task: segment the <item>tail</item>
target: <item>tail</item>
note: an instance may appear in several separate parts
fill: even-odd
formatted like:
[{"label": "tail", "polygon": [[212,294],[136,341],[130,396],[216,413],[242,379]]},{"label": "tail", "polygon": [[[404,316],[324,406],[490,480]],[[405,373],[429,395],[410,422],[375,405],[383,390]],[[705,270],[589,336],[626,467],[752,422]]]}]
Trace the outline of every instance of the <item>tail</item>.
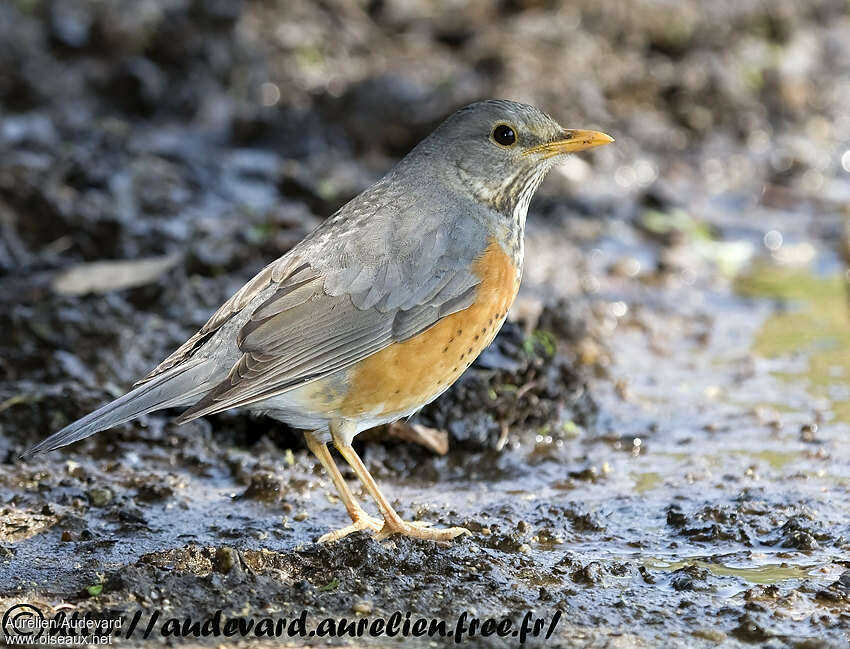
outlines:
[{"label": "tail", "polygon": [[142,384],[126,394],[67,426],[24,452],[21,456],[22,459],[57,449],[88,437],[98,432],[126,422],[152,411],[193,403],[195,399],[210,389],[218,382],[214,380],[211,364],[203,361],[189,361],[178,366],[151,381]]}]

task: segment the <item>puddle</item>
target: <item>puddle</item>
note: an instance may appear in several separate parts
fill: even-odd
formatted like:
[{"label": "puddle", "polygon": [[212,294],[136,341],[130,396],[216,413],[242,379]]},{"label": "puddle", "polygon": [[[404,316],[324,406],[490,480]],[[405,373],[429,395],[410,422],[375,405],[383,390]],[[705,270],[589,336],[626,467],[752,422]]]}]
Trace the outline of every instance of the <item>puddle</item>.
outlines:
[{"label": "puddle", "polygon": [[653,490],[663,483],[663,478],[658,472],[646,472],[644,473],[631,473],[630,476],[634,481],[634,491],[637,493],[644,493]]},{"label": "puddle", "polygon": [[803,580],[816,577],[818,581],[826,583],[837,578],[841,572],[842,568],[816,565],[808,565],[781,563],[764,563],[757,565],[730,565],[716,562],[708,558],[693,557],[674,561],[669,561],[658,558],[646,559],[643,564],[649,568],[671,572],[690,566],[695,566],[706,569],[712,574],[721,577],[734,577],[751,584],[775,584],[790,580]]},{"label": "puddle", "polygon": [[[804,452],[786,452],[774,450],[765,450],[761,451],[749,449],[743,450],[733,450],[729,450],[729,454],[743,456],[759,462],[764,462],[771,468],[778,471],[797,461],[804,459]],[[717,462],[721,462],[720,457]]]},{"label": "puddle", "polygon": [[819,277],[807,270],[783,267],[775,264],[760,264],[739,278],[735,286],[744,295],[780,300],[786,304],[782,310],[771,315],[756,336],[753,348],[754,352],[766,358],[792,361],[796,355],[805,357],[804,369],[773,369],[773,374],[789,382],[800,382],[810,394],[827,402],[835,420],[850,425],[850,395],[845,377],[850,376],[850,306],[847,301],[848,285],[842,275]]}]

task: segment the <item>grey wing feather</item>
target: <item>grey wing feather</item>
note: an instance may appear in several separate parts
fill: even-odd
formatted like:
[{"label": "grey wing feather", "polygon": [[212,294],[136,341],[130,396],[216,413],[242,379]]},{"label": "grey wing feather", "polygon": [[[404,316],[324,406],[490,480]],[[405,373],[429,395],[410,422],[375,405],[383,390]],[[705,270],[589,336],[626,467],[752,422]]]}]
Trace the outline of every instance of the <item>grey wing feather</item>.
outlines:
[{"label": "grey wing feather", "polygon": [[192,403],[194,397],[208,392],[221,378],[214,364],[200,360],[193,359],[159,375],[154,379],[139,386],[126,394],[67,426],[26,451],[21,457],[28,457],[35,454],[49,451],[62,447],[149,412],[164,408]]},{"label": "grey wing feather", "polygon": [[186,362],[205,347],[206,343],[234,316],[244,309],[264,291],[285,276],[291,281],[300,276],[308,267],[302,263],[298,255],[290,253],[278,259],[262,269],[214,313],[203,327],[163,361],[146,376],[135,383],[134,388],[150,381],[172,368]]},{"label": "grey wing feather", "polygon": [[[255,403],[350,366],[396,342],[404,341],[428,329],[442,318],[472,305],[481,279],[472,272],[474,261],[487,248],[487,230],[469,215],[458,212],[449,219],[433,219],[433,229],[414,233],[411,228],[421,227],[422,219],[406,219],[400,213],[385,214],[386,205],[370,216],[372,232],[386,233],[381,243],[355,229],[328,228],[334,236],[324,237],[322,227],[291,252],[311,264],[279,282],[275,291],[250,304],[251,315],[238,334],[238,347],[242,354],[226,379],[177,420],[182,423],[203,415]],[[395,217],[394,225],[380,224],[382,218]]]}]

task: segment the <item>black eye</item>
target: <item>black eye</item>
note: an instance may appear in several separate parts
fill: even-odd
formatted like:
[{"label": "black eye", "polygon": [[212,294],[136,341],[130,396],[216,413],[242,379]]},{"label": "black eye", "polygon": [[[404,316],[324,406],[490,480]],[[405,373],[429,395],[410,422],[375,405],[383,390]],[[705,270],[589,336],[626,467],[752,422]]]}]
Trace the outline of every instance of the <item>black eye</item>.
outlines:
[{"label": "black eye", "polygon": [[501,146],[510,147],[516,142],[516,135],[513,128],[505,124],[499,124],[494,129],[492,133],[493,140]]}]

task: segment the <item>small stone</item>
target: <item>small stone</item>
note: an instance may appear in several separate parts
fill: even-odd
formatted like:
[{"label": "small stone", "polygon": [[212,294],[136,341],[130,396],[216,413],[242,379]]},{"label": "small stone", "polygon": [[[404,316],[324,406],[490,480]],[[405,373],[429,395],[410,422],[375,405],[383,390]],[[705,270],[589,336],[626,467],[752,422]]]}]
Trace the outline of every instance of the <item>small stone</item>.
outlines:
[{"label": "small stone", "polygon": [[87,492],[87,496],[91,505],[97,507],[103,507],[110,503],[113,497],[113,495],[110,489],[105,487],[103,488],[95,488],[91,489]]},{"label": "small stone", "polygon": [[74,540],[72,533],[68,530],[64,530],[62,533],[61,537],[61,541],[64,542],[70,542]]},{"label": "small stone", "polygon": [[520,553],[527,554],[531,553],[532,549],[530,545],[526,543],[524,543],[519,546],[518,550]]},{"label": "small stone", "polygon": [[307,512],[301,512],[298,513],[293,516],[293,519],[298,522],[301,522],[307,519],[309,515]]},{"label": "small stone", "polygon": [[485,536],[488,536],[492,534],[492,530],[488,527],[485,527],[481,529],[481,534]]},{"label": "small stone", "polygon": [[77,463],[70,460],[66,462],[66,470],[68,474],[72,477],[79,479],[85,478],[85,472],[83,468]]},{"label": "small stone", "polygon": [[806,531],[800,530],[789,533],[783,540],[782,547],[789,548],[794,548],[804,552],[811,552],[819,549],[819,544],[813,535]]},{"label": "small stone", "polygon": [[353,612],[359,615],[367,615],[371,613],[373,609],[372,603],[364,600],[360,600],[355,603],[352,607]]},{"label": "small stone", "polygon": [[271,472],[265,471],[256,471],[251,476],[249,485],[243,494],[243,497],[266,502],[275,502],[279,500],[283,491],[283,482],[278,476]]},{"label": "small stone", "polygon": [[687,522],[687,517],[681,510],[680,506],[677,504],[672,504],[667,509],[667,515],[666,520],[667,524],[676,527],[683,527]]},{"label": "small stone", "polygon": [[811,423],[802,426],[800,432],[800,437],[801,441],[809,443],[816,441],[816,435],[818,431],[818,425],[815,423]]},{"label": "small stone", "polygon": [[603,582],[603,574],[602,567],[597,561],[592,561],[585,566],[578,569],[571,573],[571,579],[577,583],[590,584],[597,584]]},{"label": "small stone", "polygon": [[639,574],[645,583],[650,584],[655,584],[656,580],[655,576],[648,571],[645,566],[640,566],[638,569]]},{"label": "small stone", "polygon": [[234,548],[228,547],[221,547],[216,549],[214,564],[216,571],[223,574],[230,574],[233,570],[237,572],[241,570],[241,562],[238,553]]}]

